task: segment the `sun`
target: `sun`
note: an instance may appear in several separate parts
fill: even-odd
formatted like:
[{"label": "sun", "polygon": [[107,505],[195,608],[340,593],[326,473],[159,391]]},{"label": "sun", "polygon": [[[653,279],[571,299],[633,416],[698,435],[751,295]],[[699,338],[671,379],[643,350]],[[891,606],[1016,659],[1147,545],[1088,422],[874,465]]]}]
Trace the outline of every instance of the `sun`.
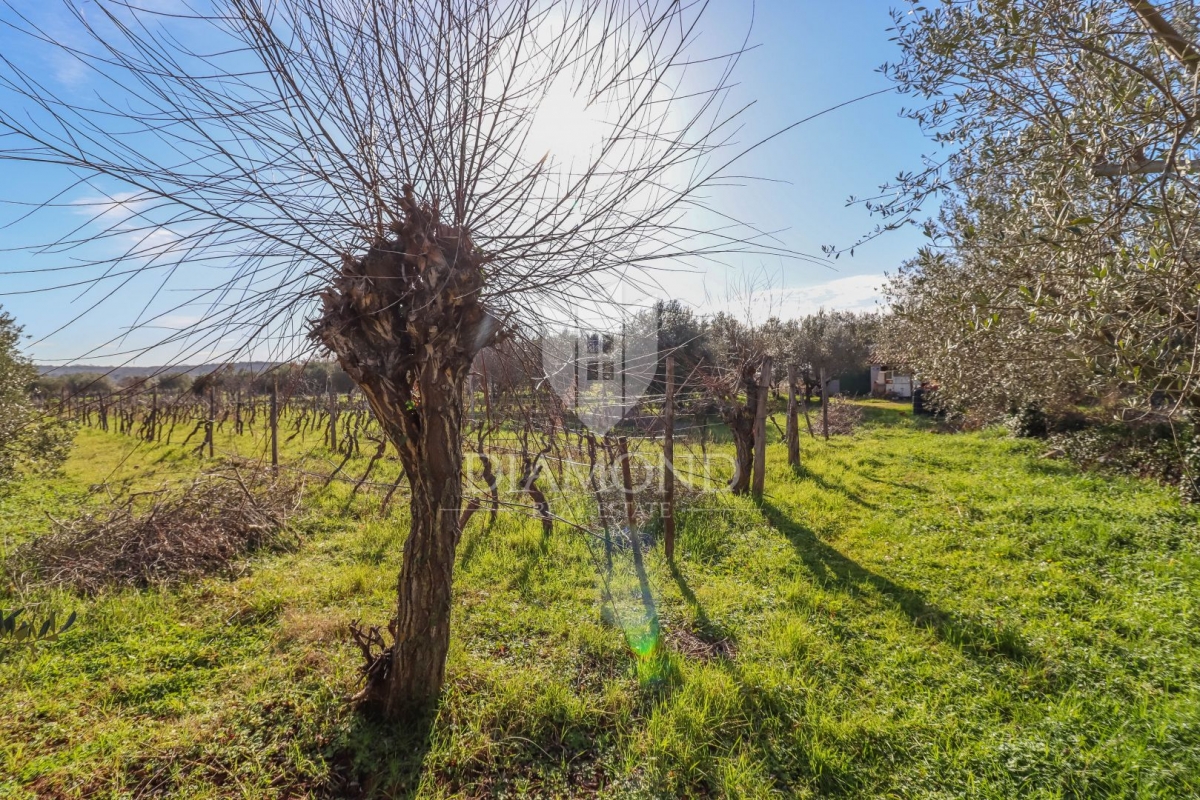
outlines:
[{"label": "sun", "polygon": [[598,103],[589,103],[585,92],[576,92],[568,82],[560,80],[553,84],[537,108],[525,142],[525,153],[533,161],[545,159],[561,166],[585,168],[595,159],[605,140],[607,128]]}]

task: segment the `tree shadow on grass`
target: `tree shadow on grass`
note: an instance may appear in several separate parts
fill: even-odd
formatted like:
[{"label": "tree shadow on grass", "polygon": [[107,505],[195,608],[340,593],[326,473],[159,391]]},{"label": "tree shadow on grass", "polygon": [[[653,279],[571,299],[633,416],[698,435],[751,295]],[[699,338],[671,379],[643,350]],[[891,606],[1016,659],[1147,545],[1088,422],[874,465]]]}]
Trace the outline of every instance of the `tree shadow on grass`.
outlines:
[{"label": "tree shadow on grass", "polygon": [[463,531],[460,541],[458,554],[459,564],[459,569],[467,569],[476,557],[481,543],[485,539],[486,530],[472,529],[468,529]]},{"label": "tree shadow on grass", "polygon": [[[747,746],[770,777],[779,796],[794,796],[799,786],[814,788],[824,796],[866,797],[873,788],[865,771],[854,769],[854,760],[834,765],[805,747],[797,748],[790,723],[783,725],[781,721],[795,719],[794,699],[778,687],[747,676],[743,670],[736,652],[729,651],[722,657],[701,658],[705,664],[728,674],[738,687],[736,709],[725,722],[735,723],[718,729],[730,733],[737,741],[722,741],[720,733],[712,743],[721,753]],[[669,563],[670,574],[700,627],[711,637],[729,637],[719,623],[713,622],[676,564]],[[723,789],[720,783],[707,774],[704,780],[688,788],[702,796],[718,796]]]},{"label": "tree shadow on grass", "polygon": [[794,476],[801,479],[808,479],[823,490],[832,493],[841,495],[858,505],[873,510],[878,510],[877,505],[864,499],[857,493],[849,489],[844,483],[830,480],[808,469],[803,464],[792,466],[791,470]]},{"label": "tree shadow on grass", "polygon": [[875,590],[890,604],[905,613],[917,627],[929,629],[943,641],[976,658],[1004,658],[1024,664],[1039,664],[1043,660],[1014,630],[989,628],[929,603],[921,592],[901,585],[864,567],[824,542],[812,531],[788,516],[785,512],[767,500],[762,500],[759,505],[768,522],[791,542],[797,554],[819,582],[844,591],[856,588],[869,588]]},{"label": "tree shadow on grass", "polygon": [[548,558],[551,552],[550,542],[545,536],[541,536],[535,545],[531,546],[526,542],[521,545],[526,551],[521,559],[519,564],[510,576],[508,585],[524,597],[528,599],[532,598],[535,584],[534,573]]},{"label": "tree shadow on grass", "polygon": [[[630,549],[631,561],[636,575],[640,612],[633,618],[617,622],[622,628],[627,645],[634,657],[639,681],[647,696],[657,702],[666,698],[679,683],[679,674],[667,651],[657,605],[644,563],[641,545],[636,543]],[[621,616],[614,602],[613,609],[619,621]]]},{"label": "tree shadow on grass", "polygon": [[858,406],[862,411],[864,423],[882,427],[892,427],[910,424],[915,419],[910,409],[900,409],[892,407],[882,407],[874,405],[859,403]]},{"label": "tree shadow on grass", "polygon": [[425,760],[430,749],[436,713],[436,708],[402,723],[393,723],[365,714],[354,714],[349,725],[321,754],[329,766],[329,775],[324,785],[317,787],[312,796],[324,798],[369,798],[376,797],[405,798],[417,796],[425,769]]},{"label": "tree shadow on grass", "polygon": [[930,496],[933,492],[929,489],[912,483],[905,483],[897,481],[891,481],[880,478],[864,473],[860,473],[863,478],[873,482],[903,490],[904,492],[921,494]]},{"label": "tree shadow on grass", "polygon": [[711,619],[691,588],[675,560],[668,562],[669,572],[679,591],[695,620],[693,627],[696,634],[705,642],[711,644],[727,643],[734,644],[733,634],[723,626]]}]

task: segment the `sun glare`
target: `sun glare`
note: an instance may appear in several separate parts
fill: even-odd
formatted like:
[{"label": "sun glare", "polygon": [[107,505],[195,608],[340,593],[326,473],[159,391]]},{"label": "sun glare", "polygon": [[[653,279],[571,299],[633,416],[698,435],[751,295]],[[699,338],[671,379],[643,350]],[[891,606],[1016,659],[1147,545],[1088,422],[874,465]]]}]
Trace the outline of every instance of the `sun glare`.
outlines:
[{"label": "sun glare", "polygon": [[560,81],[553,85],[540,105],[534,117],[525,146],[526,155],[535,160],[545,157],[564,166],[584,166],[595,154],[603,143],[605,135],[605,124],[597,105],[588,105],[586,92],[575,93],[568,84]]}]

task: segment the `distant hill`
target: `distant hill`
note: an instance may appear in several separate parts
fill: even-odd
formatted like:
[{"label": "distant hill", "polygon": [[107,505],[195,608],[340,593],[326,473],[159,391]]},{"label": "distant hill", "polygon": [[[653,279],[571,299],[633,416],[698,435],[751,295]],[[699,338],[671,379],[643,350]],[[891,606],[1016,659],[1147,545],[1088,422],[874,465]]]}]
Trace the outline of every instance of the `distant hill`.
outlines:
[{"label": "distant hill", "polygon": [[86,373],[105,374],[116,380],[131,376],[143,376],[161,374],[185,373],[194,375],[207,373],[219,367],[236,371],[263,372],[278,365],[274,362],[237,362],[230,365],[205,364],[197,365],[151,366],[134,366],[74,365],[61,366],[37,365],[40,375],[62,375]]}]

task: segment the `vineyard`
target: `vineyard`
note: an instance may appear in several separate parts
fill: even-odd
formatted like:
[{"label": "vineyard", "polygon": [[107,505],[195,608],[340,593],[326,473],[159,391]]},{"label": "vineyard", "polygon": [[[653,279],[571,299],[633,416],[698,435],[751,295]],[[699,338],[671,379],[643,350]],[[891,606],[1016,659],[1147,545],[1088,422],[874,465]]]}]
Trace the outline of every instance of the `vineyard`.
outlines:
[{"label": "vineyard", "polygon": [[[810,438],[852,432],[862,415],[858,408],[837,398],[819,397],[818,414],[810,413],[810,397],[791,381],[783,426],[767,413],[771,392],[779,403],[781,387],[772,383],[769,361],[765,371],[740,370],[729,376],[694,369],[676,385],[674,358],[666,358],[658,380],[659,394],[643,393],[612,431],[598,437],[581,422],[576,409],[517,363],[501,363],[501,375],[489,380],[486,367],[472,376],[467,403],[467,472],[474,494],[464,508],[463,525],[482,507],[493,521],[502,508],[534,513],[549,534],[556,521],[603,540],[610,559],[614,529],[643,527],[652,517],[669,528],[667,548],[673,547],[674,488],[678,477],[682,492],[715,491],[730,483],[736,494],[750,488],[751,472],[763,473],[752,460],[752,438],[769,420],[786,444],[790,464],[800,466],[801,418]],[[363,395],[358,390],[314,392],[300,381],[269,381],[270,392],[228,391],[203,378],[194,391],[163,393],[137,385],[114,391],[76,391],[40,401],[45,413],[77,425],[124,437],[132,443],[173,447],[195,459],[234,458],[316,481],[349,485],[351,498],[372,496],[383,515],[404,492],[403,475]],[[554,493],[584,490],[592,493],[596,509],[581,519],[567,520],[551,510],[543,483]],[[741,440],[733,457],[709,447]],[[739,398],[738,388],[751,390]]]}]

